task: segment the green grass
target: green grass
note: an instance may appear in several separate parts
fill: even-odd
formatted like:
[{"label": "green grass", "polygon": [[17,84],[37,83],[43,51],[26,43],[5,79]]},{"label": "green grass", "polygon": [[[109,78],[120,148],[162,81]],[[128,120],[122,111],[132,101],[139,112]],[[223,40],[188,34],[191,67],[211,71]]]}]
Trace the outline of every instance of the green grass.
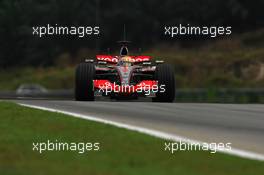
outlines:
[{"label": "green grass", "polygon": [[[7,175],[23,175],[52,174],[77,175],[81,174],[106,175],[119,175],[145,174],[158,175],[163,174],[206,175],[241,175],[264,174],[264,162],[249,160],[222,154],[211,154],[208,152],[201,152],[197,151],[189,152],[177,152],[172,155],[164,150],[164,140],[103,124],[71,117],[61,114],[48,112],[19,106],[12,103],[0,102],[0,169],[0,174]],[[41,154],[32,151],[32,142],[45,142],[48,140],[57,140],[63,142],[100,142],[100,151],[81,154],[74,152],[45,152]]]},{"label": "green grass", "polygon": [[[175,46],[167,46],[167,48],[163,48],[163,46],[159,46],[148,51],[144,54],[153,56],[153,58],[159,58],[163,59],[168,63],[173,65],[175,69],[175,75],[177,88],[259,88],[264,87],[264,75],[260,75],[264,65],[264,61],[263,57],[264,53],[263,47],[256,47],[252,48],[243,46],[231,50],[227,48],[212,48],[204,47],[196,49],[186,49],[178,48]],[[74,87],[74,80],[75,66],[68,66],[64,65],[64,67],[32,68],[34,67],[4,69],[0,70],[0,90],[15,90],[20,84],[27,83],[35,83],[40,84],[49,89],[69,89]]]},{"label": "green grass", "polygon": [[176,81],[177,86],[181,88],[211,88],[215,87],[220,88],[249,88],[264,87],[264,79],[263,75],[260,77],[261,68],[264,64],[263,54],[264,55],[263,46],[246,46],[241,43],[241,44],[236,45],[236,41],[232,40],[221,40],[211,45],[206,45],[196,48],[180,48],[175,45],[158,46],[148,51],[146,54],[151,55],[155,58],[160,58],[173,65],[175,69]]},{"label": "green grass", "polygon": [[[237,34],[232,36],[209,40],[188,42],[188,44],[183,44],[177,41],[162,43],[146,50],[141,54],[149,55],[155,58],[162,59],[174,66],[175,70],[176,82],[177,88],[259,88],[264,87],[264,77],[263,73],[264,65],[264,36],[264,28],[259,30],[246,33]],[[62,89],[73,88],[74,84],[74,74],[75,70],[74,65],[76,65],[85,58],[90,58],[95,55],[95,51],[87,49],[80,49],[78,55],[72,56],[67,52],[61,54],[54,58],[54,67],[45,68],[39,67],[24,67],[0,69],[0,90],[15,90],[20,84],[27,83],[38,83],[50,89]],[[134,43],[131,47],[138,47]],[[117,49],[115,54],[119,54]]]},{"label": "green grass", "polygon": [[36,68],[31,67],[21,68],[14,68],[6,70],[4,69],[0,70],[0,90],[14,90],[19,87],[19,85],[26,83],[34,83],[39,84],[49,89],[68,89],[73,87],[75,68],[71,66],[67,67],[58,67],[40,68],[42,67]]}]

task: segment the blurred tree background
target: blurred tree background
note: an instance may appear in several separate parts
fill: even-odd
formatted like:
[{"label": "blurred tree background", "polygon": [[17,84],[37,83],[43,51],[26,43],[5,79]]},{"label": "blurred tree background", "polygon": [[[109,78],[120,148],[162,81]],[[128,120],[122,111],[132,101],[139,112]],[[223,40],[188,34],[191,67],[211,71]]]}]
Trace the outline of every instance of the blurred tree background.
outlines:
[{"label": "blurred tree background", "polygon": [[[142,47],[147,49],[153,48],[161,43],[174,43],[176,39],[168,39],[163,36],[164,25],[178,25],[178,23],[196,25],[213,26],[232,26],[232,31],[238,34],[257,30],[264,27],[264,1],[262,0],[200,0],[144,0],[140,1],[136,0],[113,0],[109,1],[97,0],[40,0],[36,1],[30,0],[0,0],[0,67],[4,68],[27,65],[36,66],[51,66],[56,64],[56,60],[60,58],[62,54],[71,57],[81,52],[88,52],[94,54],[97,47],[102,51],[108,47],[112,48],[116,45],[116,41],[122,39],[123,34],[123,25],[126,24],[128,39],[134,42],[137,47]],[[45,26],[48,24],[62,26],[100,26],[100,33],[99,42],[96,42],[96,37],[89,36],[84,38],[80,38],[72,36],[49,36],[41,38],[32,35],[32,26]],[[194,40],[200,42],[201,38],[194,38],[186,40],[186,39],[177,39],[177,43],[187,46],[193,47]]]}]

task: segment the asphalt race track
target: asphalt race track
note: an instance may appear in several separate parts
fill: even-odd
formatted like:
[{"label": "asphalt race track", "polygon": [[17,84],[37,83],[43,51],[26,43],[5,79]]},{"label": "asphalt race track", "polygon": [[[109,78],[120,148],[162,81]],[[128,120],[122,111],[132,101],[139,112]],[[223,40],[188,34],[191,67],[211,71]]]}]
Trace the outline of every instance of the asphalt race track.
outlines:
[{"label": "asphalt race track", "polygon": [[165,103],[137,102],[109,102],[105,101],[87,102],[44,100],[18,100],[15,102],[25,104],[51,108],[95,117],[121,123],[157,130],[172,134],[210,143],[215,142],[232,143],[232,147],[248,151],[252,151],[257,153],[264,154],[264,105],[253,105],[217,104]]}]

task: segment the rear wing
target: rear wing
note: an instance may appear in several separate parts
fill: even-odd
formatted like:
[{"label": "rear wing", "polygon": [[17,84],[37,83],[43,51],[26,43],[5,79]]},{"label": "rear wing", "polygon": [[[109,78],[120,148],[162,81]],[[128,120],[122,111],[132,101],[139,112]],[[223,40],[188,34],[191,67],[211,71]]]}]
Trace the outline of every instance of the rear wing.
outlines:
[{"label": "rear wing", "polygon": [[[110,63],[117,63],[120,58],[120,56],[103,55],[102,55],[96,55],[97,60],[100,61],[104,61]],[[129,56],[131,57],[133,62],[137,63],[150,61],[152,58],[150,56],[146,56],[140,55],[142,56]]]}]

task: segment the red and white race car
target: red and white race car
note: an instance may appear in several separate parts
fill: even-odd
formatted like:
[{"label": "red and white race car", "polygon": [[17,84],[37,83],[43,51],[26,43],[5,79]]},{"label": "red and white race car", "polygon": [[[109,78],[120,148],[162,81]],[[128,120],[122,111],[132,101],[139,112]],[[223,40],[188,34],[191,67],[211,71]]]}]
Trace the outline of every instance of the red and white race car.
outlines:
[{"label": "red and white race car", "polygon": [[113,99],[134,99],[140,96],[149,97],[155,102],[172,102],[175,97],[175,83],[174,72],[172,66],[167,64],[163,64],[163,61],[152,61],[151,56],[130,56],[125,41],[122,45],[119,56],[103,55],[97,55],[95,60],[87,60],[83,63],[79,64],[76,69],[75,92],[75,99],[78,101],[94,101],[96,96],[108,96]]}]

